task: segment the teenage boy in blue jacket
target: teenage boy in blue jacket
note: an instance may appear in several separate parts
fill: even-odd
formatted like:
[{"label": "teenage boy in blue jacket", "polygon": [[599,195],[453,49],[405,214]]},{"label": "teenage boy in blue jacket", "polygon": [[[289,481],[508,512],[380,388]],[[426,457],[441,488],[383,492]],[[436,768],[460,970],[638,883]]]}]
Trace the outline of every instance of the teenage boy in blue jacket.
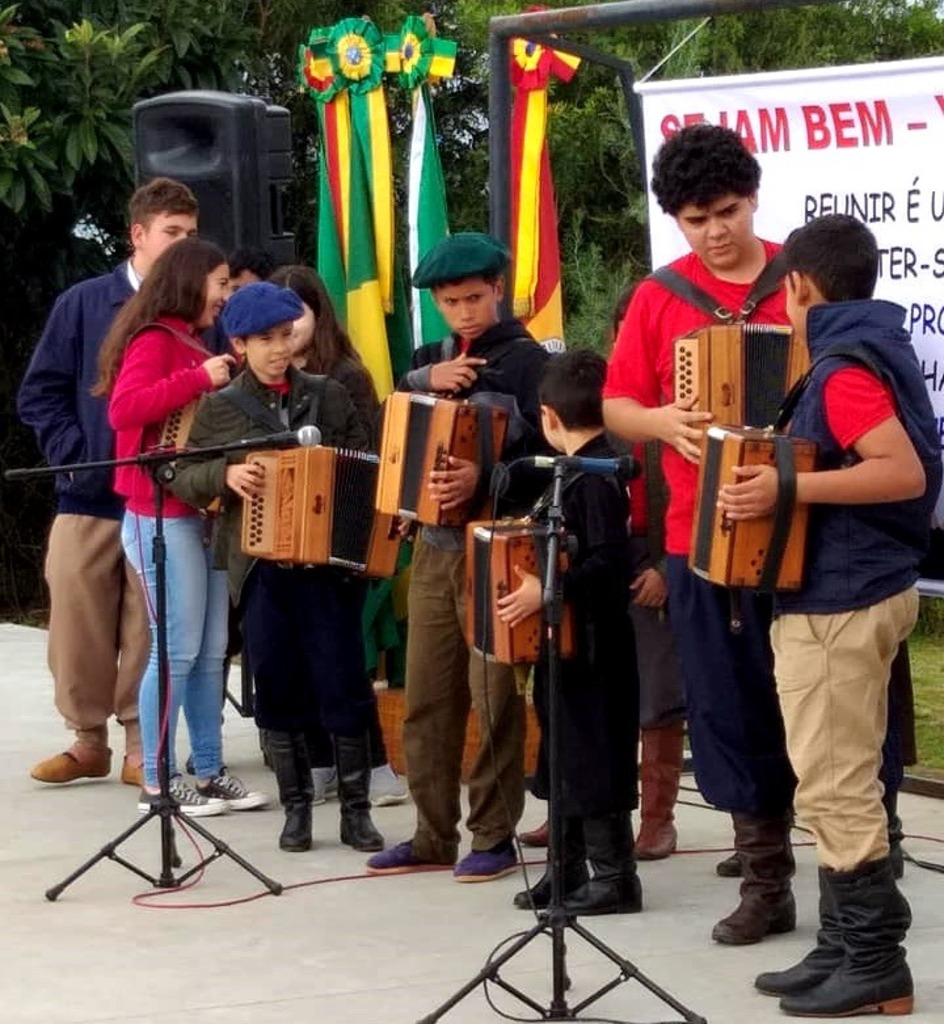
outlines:
[{"label": "teenage boy in blue jacket", "polygon": [[[781,996],[780,1008],[793,1015],[827,1017],[868,1013],[909,1014],[913,1005],[913,985],[902,944],[911,921],[910,907],[896,887],[879,775],[888,709],[888,685],[892,660],[916,621],[918,568],[928,546],[931,516],[943,478],[939,438],[924,380],[898,305],[872,299],[880,257],[874,235],[856,219],[838,214],[813,221],[791,234],[783,250],[788,317],[809,351],[813,367],[789,424],[790,433],[817,443],[818,471],[797,473],[796,500],[811,505],[804,584],[800,590],[778,595],[771,634],[777,687],[791,763],[797,777],[795,813],[814,833],[819,864],[820,929],[816,948],[792,969],[760,975],[754,984],[765,993]],[[719,505],[734,520],[771,514],[780,482],[774,467],[744,467],[735,471],[742,481],[721,489]]]},{"label": "teenage boy in blue jacket", "polygon": [[[68,749],[36,764],[30,773],[37,781],[56,784],[107,776],[111,768],[107,721],[113,714],[125,729],[125,755],[121,775],[123,783],[141,786],[141,747],[138,720],[138,685],[149,653],[149,630],[143,591],[123,556],[119,533],[123,503],[112,490],[110,469],[57,475],[56,482],[57,509],[50,533],[45,568],[50,594],[48,662],[54,681],[55,704],[75,739]],[[50,466],[110,459],[115,453],[104,400],[89,393],[98,376],[98,350],[118,310],[132,296],[158,256],[173,243],[197,232],[198,203],[188,187],[169,178],[156,178],[133,193],[129,206],[132,255],[112,272],[74,285],[57,298],[17,396],[20,419],[34,430],[42,454]]]}]

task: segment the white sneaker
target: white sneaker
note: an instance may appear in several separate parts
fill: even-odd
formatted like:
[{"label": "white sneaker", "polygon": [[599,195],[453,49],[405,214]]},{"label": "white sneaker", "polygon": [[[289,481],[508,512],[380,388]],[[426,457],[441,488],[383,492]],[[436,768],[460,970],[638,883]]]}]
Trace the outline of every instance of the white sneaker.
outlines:
[{"label": "white sneaker", "polygon": [[240,811],[262,808],[268,805],[269,797],[264,793],[256,791],[250,791],[238,778],[224,771],[206,783],[196,785],[196,791],[202,797],[212,799],[218,799],[224,802],[229,810]]},{"label": "white sneaker", "polygon": [[400,804],[408,799],[408,788],[404,781],[388,763],[372,769],[370,787],[370,799],[373,806],[390,806]]},{"label": "white sneaker", "polygon": [[335,767],[312,767],[313,797],[312,802],[314,806],[323,805],[328,799],[337,798],[338,793],[337,772]]},{"label": "white sneaker", "polygon": [[[229,806],[225,800],[202,795],[179,775],[175,775],[169,781],[169,795],[178,802],[182,814],[188,817],[216,816],[227,812]],[[159,798],[159,794],[151,794],[142,788],[139,795],[138,811],[145,814]]]}]

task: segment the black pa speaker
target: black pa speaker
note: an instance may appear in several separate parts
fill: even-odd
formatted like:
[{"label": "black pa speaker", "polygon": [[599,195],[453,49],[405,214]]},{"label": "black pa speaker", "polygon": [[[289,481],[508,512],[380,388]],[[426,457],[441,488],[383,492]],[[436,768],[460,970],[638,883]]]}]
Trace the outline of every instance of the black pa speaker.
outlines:
[{"label": "black pa speaker", "polygon": [[161,175],[181,181],[193,191],[199,203],[199,234],[217,243],[227,254],[244,245],[267,249],[280,263],[294,262],[294,236],[284,231],[283,194],[293,175],[290,115],[285,108],[268,105],[260,98],[220,92],[195,90],[171,93],[138,102],[133,107],[134,146],[136,179],[139,185]]}]

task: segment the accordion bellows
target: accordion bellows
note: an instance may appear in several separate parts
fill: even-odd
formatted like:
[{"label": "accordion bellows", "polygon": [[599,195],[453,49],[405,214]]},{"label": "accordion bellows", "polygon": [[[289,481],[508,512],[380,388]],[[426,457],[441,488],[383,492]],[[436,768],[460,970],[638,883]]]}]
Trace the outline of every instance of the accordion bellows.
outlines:
[{"label": "accordion bellows", "polygon": [[[526,520],[513,521],[469,523],[466,528],[466,598],[465,621],[467,644],[476,652],[496,662],[505,664],[534,663],[540,660],[542,633],[542,615],[538,611],[513,628],[499,619],[497,613],[497,600],[516,590],[520,584],[514,566],[543,579],[543,546],[546,530]],[[565,658],[574,655],[574,631],[572,610],[566,605],[560,632],[560,654]],[[562,556],[560,568],[565,569],[566,561]]]},{"label": "accordion bellows", "polygon": [[384,406],[377,505],[378,511],[431,525],[460,527],[470,519],[472,511],[468,506],[442,511],[440,502],[431,497],[428,487],[430,472],[447,469],[449,456],[481,463],[485,451],[496,461],[500,459],[509,417],[505,409],[470,402],[436,398],[422,393],[395,392],[387,397]]},{"label": "accordion bellows", "polygon": [[262,493],[244,504],[241,543],[245,555],[288,563],[337,565],[368,576],[387,577],[395,574],[400,542],[393,517],[374,512],[379,463],[376,454],[320,446],[254,453],[248,460],[264,467],[265,477]]},{"label": "accordion bellows", "polygon": [[787,393],[810,366],[806,346],[795,338],[789,328],[774,325],[752,324],[712,325],[676,339],[674,346],[674,377],[676,402],[697,397],[696,411],[712,413],[714,424],[765,428],[775,423],[778,411]]},{"label": "accordion bellows", "polygon": [[[747,428],[713,427],[707,429],[700,467],[689,565],[696,574],[716,584],[733,587],[761,587],[774,535],[775,515],[757,519],[732,521],[716,506],[721,487],[737,480],[732,470],[736,466],[775,464],[776,436],[772,432]],[[809,506],[797,504],[790,511],[789,533],[779,567],[769,589],[796,590],[802,585]],[[815,469],[816,447],[811,441],[779,436],[790,444],[797,473]]]}]

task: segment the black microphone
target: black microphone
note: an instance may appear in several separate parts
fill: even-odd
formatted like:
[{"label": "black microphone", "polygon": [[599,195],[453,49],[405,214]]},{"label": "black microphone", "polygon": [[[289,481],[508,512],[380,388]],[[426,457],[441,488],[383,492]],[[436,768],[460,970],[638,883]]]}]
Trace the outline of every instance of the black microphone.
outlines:
[{"label": "black microphone", "polygon": [[557,455],[551,456],[536,455],[515,460],[511,465],[523,465],[543,470],[552,470],[558,467],[568,470],[575,470],[592,475],[615,476],[622,480],[632,480],[640,474],[639,461],[630,455],[608,458]]},{"label": "black microphone", "polygon": [[[153,447],[133,457],[24,469],[7,470],[3,473],[4,479],[10,480],[36,478],[74,472],[85,472],[96,469],[112,469],[118,466],[133,465],[149,465],[159,467],[180,458],[221,454],[233,451],[249,451],[297,446],[312,447],[321,445],[322,433],[316,425],[306,425],[294,431],[284,431],[259,438],[248,438],[214,446],[195,448]],[[165,481],[173,478],[173,470],[169,475],[164,473]]]}]

